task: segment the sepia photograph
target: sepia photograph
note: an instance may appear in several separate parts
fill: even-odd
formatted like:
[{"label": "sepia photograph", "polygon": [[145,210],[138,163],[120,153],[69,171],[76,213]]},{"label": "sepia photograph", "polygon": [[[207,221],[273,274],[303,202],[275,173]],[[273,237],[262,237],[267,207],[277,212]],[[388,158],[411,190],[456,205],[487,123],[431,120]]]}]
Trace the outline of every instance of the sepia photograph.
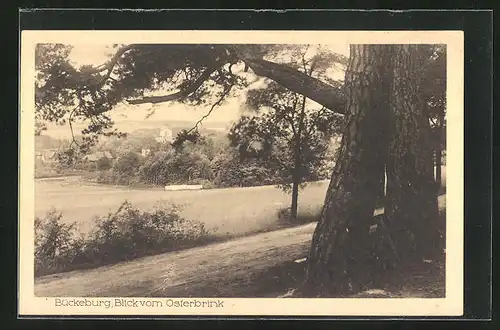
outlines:
[{"label": "sepia photograph", "polygon": [[463,36],[461,32],[370,31],[26,31],[22,33],[20,224],[20,310],[30,314],[278,315],[461,315],[463,308]]}]

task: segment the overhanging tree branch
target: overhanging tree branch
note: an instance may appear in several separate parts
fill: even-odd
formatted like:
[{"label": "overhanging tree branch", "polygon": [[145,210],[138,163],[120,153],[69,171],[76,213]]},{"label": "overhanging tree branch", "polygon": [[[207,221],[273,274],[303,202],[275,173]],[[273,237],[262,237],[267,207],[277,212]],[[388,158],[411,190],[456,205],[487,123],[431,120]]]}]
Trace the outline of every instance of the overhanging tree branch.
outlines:
[{"label": "overhanging tree branch", "polygon": [[210,115],[215,108],[216,107],[221,104],[224,99],[229,93],[234,85],[229,85],[224,91],[217,101],[213,104],[212,105],[209,111],[197,121],[193,127],[187,131],[186,130],[186,134],[187,134],[193,131],[198,128],[198,124],[199,126],[203,121],[205,119],[210,116]]},{"label": "overhanging tree branch", "polygon": [[246,59],[245,62],[256,74],[273,80],[287,89],[305,96],[331,110],[341,114],[345,114],[344,101],[340,90],[317,79],[309,76],[295,69],[283,65],[260,59]]},{"label": "overhanging tree branch", "polygon": [[[252,69],[255,74],[264,77],[271,79],[286,88],[294,92],[301,94],[331,110],[340,114],[345,114],[344,101],[339,88],[330,85],[290,67],[280,64],[261,59],[241,58],[245,65]],[[178,92],[166,95],[145,97],[134,100],[127,100],[128,103],[134,105],[148,103],[159,103],[183,99],[197,90],[211,75],[215,71],[226,63],[216,62],[207,68],[189,87]]]},{"label": "overhanging tree branch", "polygon": [[148,103],[153,103],[153,104],[171,101],[179,100],[188,96],[199,88],[212,74],[223,65],[220,63],[216,62],[210,66],[191,84],[187,88],[175,93],[170,94],[161,96],[156,96],[144,97],[140,99],[132,100],[127,100],[128,103],[134,105]]},{"label": "overhanging tree branch", "polygon": [[132,44],[129,45],[126,45],[118,49],[117,51],[113,56],[108,62],[97,67],[90,72],[91,73],[99,73],[103,71],[107,71],[106,73],[101,79],[99,83],[102,86],[110,77],[114,67],[123,54],[135,47],[138,45]]}]

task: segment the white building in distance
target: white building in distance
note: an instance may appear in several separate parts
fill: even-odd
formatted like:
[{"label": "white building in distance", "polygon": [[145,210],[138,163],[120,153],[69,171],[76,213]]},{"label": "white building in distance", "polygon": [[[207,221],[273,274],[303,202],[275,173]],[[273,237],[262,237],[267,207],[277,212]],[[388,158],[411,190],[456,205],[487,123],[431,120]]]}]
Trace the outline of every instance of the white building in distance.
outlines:
[{"label": "white building in distance", "polygon": [[173,133],[171,129],[167,127],[162,127],[160,130],[160,134],[159,136],[155,138],[157,142],[164,143],[171,143],[173,140]]}]

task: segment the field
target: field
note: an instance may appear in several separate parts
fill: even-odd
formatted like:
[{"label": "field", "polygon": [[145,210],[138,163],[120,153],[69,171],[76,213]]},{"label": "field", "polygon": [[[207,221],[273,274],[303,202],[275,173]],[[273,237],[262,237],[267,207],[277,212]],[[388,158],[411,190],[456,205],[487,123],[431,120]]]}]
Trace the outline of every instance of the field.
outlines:
[{"label": "field", "polygon": [[[66,177],[35,180],[35,215],[40,217],[45,215],[51,208],[61,211],[65,222],[72,222],[76,221],[81,232],[85,233],[92,229],[93,220],[95,216],[101,216],[116,210],[125,199],[142,210],[147,210],[159,205],[172,203],[181,206],[181,215],[189,220],[200,221],[206,225],[207,229],[216,235],[227,237],[239,236],[277,229],[283,225],[278,219],[278,211],[289,206],[291,196],[272,186],[241,188],[217,189],[193,191],[165,191],[161,189],[129,189],[125,187],[107,186],[84,183],[77,177]],[[323,203],[328,182],[316,182],[307,186],[299,195],[299,215],[313,215],[318,213]]]},{"label": "field", "polygon": [[[291,197],[273,186],[187,191],[143,190],[109,186],[86,184],[76,177],[36,180],[36,215],[43,216],[52,206],[63,212],[65,221],[77,221],[82,232],[87,232],[92,228],[94,216],[102,215],[115,210],[124,199],[144,210],[152,208],[159,202],[181,204],[185,207],[180,213],[188,219],[202,221],[207,228],[221,238],[240,237],[236,239],[180,251],[165,253],[92,269],[75,271],[39,277],[35,282],[35,293],[39,296],[146,296],[151,297],[166,296],[201,296],[227,297],[235,295],[239,297],[275,297],[298,285],[303,275],[303,265],[294,261],[306,257],[315,224],[311,223],[292,228],[276,230],[288,226],[278,219],[278,211],[288,206]],[[444,263],[440,258],[415,275],[413,271],[406,274],[412,279],[417,276],[423,281],[417,289],[405,284],[401,287],[387,288],[394,296],[431,297],[444,295]],[[328,182],[310,183],[299,195],[300,213],[308,215],[318,214],[323,202]],[[445,208],[445,194],[439,197],[440,209]],[[398,282],[409,283],[414,280],[406,279]],[[420,287],[431,288],[423,293]],[[401,277],[399,273],[393,276]]]}]

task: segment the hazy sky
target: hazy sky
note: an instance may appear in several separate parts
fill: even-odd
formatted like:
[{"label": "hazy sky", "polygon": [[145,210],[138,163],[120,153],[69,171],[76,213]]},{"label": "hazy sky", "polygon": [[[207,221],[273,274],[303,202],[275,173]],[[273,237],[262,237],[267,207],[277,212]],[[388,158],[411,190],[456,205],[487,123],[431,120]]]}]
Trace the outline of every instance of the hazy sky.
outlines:
[{"label": "hazy sky", "polygon": [[[111,115],[116,124],[116,127],[124,131],[129,131],[132,129],[137,129],[137,121],[144,121],[145,126],[149,126],[148,122],[153,122],[159,120],[182,120],[195,122],[210,109],[210,104],[206,107],[188,107],[176,102],[168,102],[154,105],[150,104],[146,104],[134,106],[125,104],[117,106]],[[113,50],[109,44],[75,44],[69,59],[78,66],[83,64],[98,65],[105,63],[113,53]],[[240,114],[241,103],[244,99],[244,94],[237,97],[231,98],[215,109],[212,113],[204,122],[230,122],[236,120]],[[70,136],[70,131],[68,126],[56,126],[51,124],[46,134],[66,138]],[[349,44],[340,44],[332,45],[322,45],[334,52],[348,56],[349,52]],[[155,114],[147,119],[144,119],[152,107],[156,109]],[[334,77],[338,79],[343,79],[343,72],[337,72]],[[81,125],[76,125],[77,129]],[[134,125],[130,122],[135,121]]]}]

